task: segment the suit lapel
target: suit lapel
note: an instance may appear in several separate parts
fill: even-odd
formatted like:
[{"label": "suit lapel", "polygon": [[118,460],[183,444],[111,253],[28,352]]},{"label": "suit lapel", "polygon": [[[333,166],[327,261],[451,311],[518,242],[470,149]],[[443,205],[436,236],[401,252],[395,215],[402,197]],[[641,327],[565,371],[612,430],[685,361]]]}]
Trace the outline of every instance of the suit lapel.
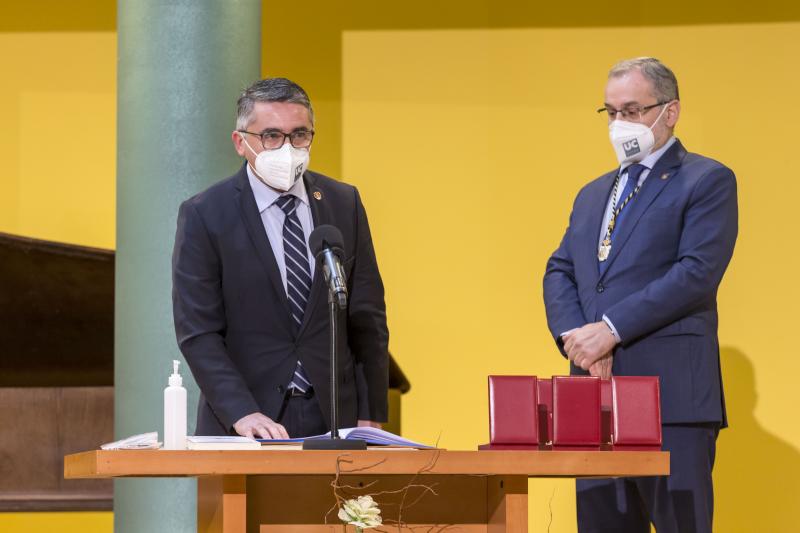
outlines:
[{"label": "suit lapel", "polygon": [[291,313],[285,289],[276,260],[273,253],[251,188],[247,176],[246,169],[244,165],[239,173],[236,187],[237,191],[235,199],[237,201],[244,224],[259,258],[285,311],[285,326],[290,329],[290,319]]},{"label": "suit lapel", "polygon": [[[330,212],[330,208],[327,199],[323,194],[322,190],[317,187],[316,182],[316,177],[310,172],[305,172],[304,177],[308,199],[311,210],[314,228],[324,224],[329,224],[331,219]],[[327,295],[324,285],[324,278],[321,266],[317,264],[315,269],[308,303],[304,312],[304,316],[303,321],[298,332],[298,337],[303,333],[309,322],[315,308],[322,296]]]},{"label": "suit lapel", "polygon": [[602,279],[609,270],[630,237],[641,217],[670,181],[669,178],[681,164],[687,152],[683,147],[680,142],[676,141],[655,164],[641,188],[634,201],[628,206],[629,212],[625,214],[619,229],[619,233],[615,236],[608,264],[600,277]]}]

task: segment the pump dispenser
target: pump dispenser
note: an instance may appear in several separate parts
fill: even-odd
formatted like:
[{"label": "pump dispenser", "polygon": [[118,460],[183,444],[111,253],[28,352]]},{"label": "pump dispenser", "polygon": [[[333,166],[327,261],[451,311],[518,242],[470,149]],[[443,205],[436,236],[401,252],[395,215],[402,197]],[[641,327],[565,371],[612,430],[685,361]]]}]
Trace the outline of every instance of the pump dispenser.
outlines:
[{"label": "pump dispenser", "polygon": [[168,386],[164,391],[164,449],[173,450],[182,450],[186,448],[187,423],[187,394],[186,390],[182,385],[182,378],[178,371],[180,361],[173,359],[173,374],[169,377]]}]

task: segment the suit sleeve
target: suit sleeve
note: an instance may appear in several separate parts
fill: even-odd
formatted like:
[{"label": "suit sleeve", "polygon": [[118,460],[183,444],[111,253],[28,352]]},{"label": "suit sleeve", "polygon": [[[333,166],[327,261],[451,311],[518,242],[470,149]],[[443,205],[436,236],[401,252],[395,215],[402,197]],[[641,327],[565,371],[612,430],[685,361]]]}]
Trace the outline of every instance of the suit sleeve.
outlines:
[{"label": "suit sleeve", "polygon": [[717,167],[699,180],[692,193],[684,218],[684,224],[679,246],[677,262],[662,276],[608,308],[605,313],[615,326],[623,344],[648,334],[685,316],[701,303],[714,296],[732,256],[738,231],[738,213],[736,180],[732,171],[725,167]]},{"label": "suit sleeve", "polygon": [[570,240],[572,236],[572,223],[575,206],[573,206],[573,212],[570,216],[569,225],[558,248],[552,255],[548,261],[543,281],[543,293],[548,326],[562,355],[566,356],[560,335],[569,330],[581,327],[587,323],[580,302],[574,271],[574,262],[570,252]]},{"label": "suit sleeve", "polygon": [[176,236],[172,262],[173,274],[173,311],[177,341],[199,387],[215,414],[229,430],[237,420],[246,415],[260,410],[241,375],[232,362],[227,352],[224,339],[226,325],[221,278],[221,266],[218,253],[213,245],[201,216],[193,204],[188,201],[181,205],[178,217]]},{"label": "suit sleeve", "polygon": [[387,327],[383,285],[378,267],[367,218],[359,193],[355,189],[356,225],[356,249],[352,275],[349,281],[348,333],[349,345],[357,366],[356,378],[359,397],[359,419],[384,422],[388,419],[388,339],[389,335]]}]

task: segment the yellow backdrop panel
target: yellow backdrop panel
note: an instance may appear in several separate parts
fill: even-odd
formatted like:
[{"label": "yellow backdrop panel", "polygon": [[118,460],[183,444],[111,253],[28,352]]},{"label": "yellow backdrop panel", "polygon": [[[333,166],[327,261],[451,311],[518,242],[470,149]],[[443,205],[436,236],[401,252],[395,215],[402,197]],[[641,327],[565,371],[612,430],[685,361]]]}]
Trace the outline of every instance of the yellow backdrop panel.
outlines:
[{"label": "yellow backdrop panel", "polygon": [[[360,186],[369,211],[388,296],[392,349],[411,378],[413,390],[404,400],[403,426],[409,437],[453,448],[470,448],[488,439],[486,376],[493,373],[555,374],[568,371],[546,330],[540,285],[546,261],[562,236],[574,195],[584,183],[615,165],[604,118],[593,111],[602,105],[606,72],[616,60],[639,55],[656,55],[674,69],[680,81],[683,111],[677,133],[688,148],[721,160],[738,172],[742,229],[734,260],[720,294],[721,340],[732,429],[724,431],[719,441],[717,531],[762,531],[766,520],[780,523],[798,503],[798,492],[789,473],[797,473],[800,432],[787,393],[800,369],[790,336],[793,307],[800,293],[792,277],[800,270],[794,202],[800,190],[793,169],[795,130],[800,114],[791,104],[800,89],[800,76],[789,67],[800,52],[798,23],[699,27],[378,31],[345,31],[342,46],[343,178]],[[532,482],[531,529],[545,530],[551,504],[555,517],[550,531],[574,531],[572,482]]]},{"label": "yellow backdrop panel", "polygon": [[0,69],[3,81],[0,85],[0,116],[4,117],[0,133],[0,231],[43,239],[107,248],[115,247],[115,235],[116,79],[116,32],[50,32],[10,33],[0,32]]}]

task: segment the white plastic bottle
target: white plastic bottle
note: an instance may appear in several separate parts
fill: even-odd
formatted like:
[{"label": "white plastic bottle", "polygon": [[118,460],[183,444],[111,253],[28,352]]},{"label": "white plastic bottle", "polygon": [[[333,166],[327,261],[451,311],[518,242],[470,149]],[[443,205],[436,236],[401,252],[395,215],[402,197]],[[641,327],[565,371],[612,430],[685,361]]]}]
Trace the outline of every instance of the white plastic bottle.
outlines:
[{"label": "white plastic bottle", "polygon": [[173,360],[174,373],[169,377],[168,386],[164,391],[164,439],[163,448],[169,450],[182,450],[186,448],[187,423],[187,394],[186,390],[182,385],[182,378],[178,371],[180,361]]}]

